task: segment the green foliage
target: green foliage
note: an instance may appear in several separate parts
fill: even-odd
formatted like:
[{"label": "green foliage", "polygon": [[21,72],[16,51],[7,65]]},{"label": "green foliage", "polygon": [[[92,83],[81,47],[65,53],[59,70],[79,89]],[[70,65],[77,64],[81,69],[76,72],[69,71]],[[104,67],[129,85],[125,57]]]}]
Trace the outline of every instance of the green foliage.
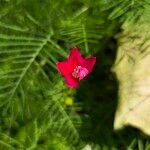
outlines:
[{"label": "green foliage", "polygon": [[[109,19],[114,19],[120,17],[120,19],[122,22],[126,21],[130,22],[134,22],[138,21],[143,14],[146,10],[149,10],[150,5],[150,1],[146,0],[141,1],[139,0],[113,0],[115,1],[108,0],[104,6],[105,10],[111,9],[112,11],[109,16]],[[148,20],[148,17],[147,18]]]},{"label": "green foliage", "polygon": [[[52,145],[49,139],[56,136],[60,136],[73,146],[74,144],[78,144],[79,140],[79,136],[75,127],[78,122],[65,112],[64,101],[65,97],[63,93],[69,93],[65,90],[64,86],[60,80],[59,76],[56,77],[56,71],[55,64],[58,58],[66,58],[67,54],[64,48],[67,49],[75,45],[83,45],[88,55],[89,51],[88,44],[97,42],[101,38],[100,31],[98,27],[99,23],[94,22],[92,25],[90,22],[93,17],[88,17],[86,12],[89,7],[80,2],[76,4],[81,6],[78,10],[74,12],[74,1],[61,1],[65,4],[63,6],[60,1],[37,1],[33,0],[29,2],[21,0],[19,1],[1,1],[0,22],[0,58],[1,56],[0,65],[0,98],[1,114],[2,122],[1,129],[2,136],[1,141],[2,149],[8,148],[13,149],[17,148],[21,149],[28,148],[26,149],[43,148],[37,143],[42,140],[49,145]],[[97,24],[96,28],[92,28],[94,24]],[[48,145],[45,149],[49,149]],[[60,42],[64,44],[57,44]]]},{"label": "green foliage", "polygon": [[[131,137],[127,142],[122,140],[122,136],[113,133],[112,125],[115,108],[115,100],[111,104],[112,99],[117,99],[116,93],[117,87],[115,80],[110,71],[112,65],[115,57],[116,44],[113,39],[120,28],[119,20],[107,20],[120,17],[121,21],[125,21],[129,23],[136,20],[144,14],[142,13],[148,14],[149,0],[140,1],[140,0],[125,1],[121,0],[117,1],[81,0],[29,0],[0,0],[0,149],[5,150],[21,149],[54,150],[73,150],[82,149],[86,144],[88,149],[90,148],[94,150],[105,149],[117,149],[122,146],[129,149],[137,148],[142,149],[142,142],[146,140],[137,138],[137,135],[133,133]],[[70,48],[75,46],[78,46],[84,56],[92,55],[97,55],[98,64],[95,72],[93,76],[89,77],[89,80],[81,82],[80,88],[76,91],[68,88],[56,70],[56,62],[66,59]],[[69,107],[65,101],[68,97],[72,99],[72,103]],[[144,146],[148,150],[149,148],[149,140]],[[104,116],[106,109],[111,111]],[[99,93],[100,87],[105,87]],[[146,21],[149,15],[146,15],[145,19]],[[100,104],[97,99],[101,100]],[[114,136],[118,137],[115,140]]]},{"label": "green foliage", "polygon": [[[44,142],[54,136],[50,136],[51,134],[60,135],[73,145],[78,143],[79,136],[71,119],[65,111],[61,101],[64,101],[63,90],[65,90],[63,84],[55,83],[61,80],[58,76],[54,78],[53,72],[49,72],[52,79],[51,81],[45,72],[44,67],[48,67],[46,56],[45,55],[43,60],[41,51],[51,51],[53,50],[47,47],[52,47],[55,49],[55,53],[59,53],[60,56],[66,56],[66,52],[61,48],[52,40],[53,32],[53,25],[57,24],[57,21],[51,23],[51,18],[53,18],[58,8],[61,8],[60,3],[49,1],[42,2],[40,1],[33,1],[29,3],[25,1],[18,1],[18,3],[14,2],[17,5],[13,5],[11,1],[2,3],[3,7],[1,12],[0,31],[0,56],[1,58],[0,63],[1,67],[0,72],[0,96],[1,118],[4,118],[4,123],[2,123],[2,130],[8,130],[8,135],[3,134],[1,141],[2,149],[6,147],[13,149],[14,147],[25,149],[23,148],[32,149],[39,147],[38,144],[43,135],[47,136]],[[13,141],[18,141],[19,145],[13,142],[9,142],[12,135]],[[52,145],[49,142],[48,145]],[[51,63],[51,65],[55,65]]]}]

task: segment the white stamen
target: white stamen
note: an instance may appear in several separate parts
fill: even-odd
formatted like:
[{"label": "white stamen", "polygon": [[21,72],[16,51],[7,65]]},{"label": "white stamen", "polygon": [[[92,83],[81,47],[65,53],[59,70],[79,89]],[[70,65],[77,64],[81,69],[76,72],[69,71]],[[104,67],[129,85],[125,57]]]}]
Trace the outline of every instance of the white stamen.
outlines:
[{"label": "white stamen", "polygon": [[82,68],[81,66],[76,66],[74,70],[73,69],[74,73],[73,71],[72,76],[75,78],[79,78],[79,80],[82,80],[86,75],[87,77],[88,71],[86,68]]}]

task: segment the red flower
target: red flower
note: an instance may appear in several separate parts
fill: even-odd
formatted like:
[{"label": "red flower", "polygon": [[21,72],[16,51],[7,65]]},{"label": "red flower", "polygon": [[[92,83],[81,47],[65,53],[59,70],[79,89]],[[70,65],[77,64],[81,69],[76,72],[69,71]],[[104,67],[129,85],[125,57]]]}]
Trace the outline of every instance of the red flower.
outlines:
[{"label": "red flower", "polygon": [[67,85],[73,88],[76,88],[78,85],[80,80],[81,80],[87,76],[87,75],[91,73],[94,66],[96,62],[96,58],[92,56],[87,58],[83,58],[80,53],[78,49],[79,48],[72,48],[68,59],[64,61],[60,62],[57,62],[57,68],[61,75],[64,76]]}]

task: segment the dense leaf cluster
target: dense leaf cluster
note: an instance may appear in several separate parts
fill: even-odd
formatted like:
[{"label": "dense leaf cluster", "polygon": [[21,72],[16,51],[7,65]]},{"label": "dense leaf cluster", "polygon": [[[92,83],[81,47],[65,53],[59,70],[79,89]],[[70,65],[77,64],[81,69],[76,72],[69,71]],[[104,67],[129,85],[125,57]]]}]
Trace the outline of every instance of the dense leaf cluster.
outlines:
[{"label": "dense leaf cluster", "polygon": [[[122,23],[135,23],[144,14],[148,14],[150,2],[147,0],[120,0],[116,1],[104,0],[100,1],[96,0],[29,0],[0,0],[0,149],[26,149],[30,150],[33,149],[46,150],[51,149],[60,150],[80,149],[85,145],[87,141],[92,143],[96,142],[100,145],[91,145],[97,149],[103,149],[108,148],[114,144],[114,147],[121,147],[122,139],[118,143],[112,140],[107,147],[105,141],[101,140],[94,140],[103,137],[94,131],[95,137],[92,139],[89,134],[89,128],[94,129],[94,125],[99,126],[96,120],[98,115],[103,116],[103,111],[97,110],[103,106],[97,107],[96,112],[90,111],[96,117],[92,117],[93,120],[87,121],[89,109],[90,105],[96,107],[95,103],[91,104],[90,98],[102,98],[102,105],[104,99],[110,97],[107,93],[112,87],[113,91],[117,90],[116,86],[109,86],[110,83],[115,84],[113,78],[109,71],[114,59],[116,46],[114,39],[118,32]],[[85,83],[86,87],[82,85],[78,92],[68,89],[57,72],[55,64],[58,60],[62,60],[66,58],[71,47],[78,46],[86,57],[91,54],[97,55],[99,60],[96,71],[95,76],[102,78],[100,83],[94,80],[94,74],[88,81],[89,83],[93,82],[107,87],[102,90],[106,97],[99,94],[95,85]],[[65,101],[68,97],[76,100],[71,107],[66,105]],[[103,132],[101,127],[96,127],[97,131],[102,131],[102,134],[108,131],[112,132],[111,123]],[[105,108],[110,109],[111,122],[113,115],[115,109],[111,110],[111,106],[116,106],[110,104]],[[135,146],[137,141],[135,138],[130,146]],[[91,85],[97,93],[92,95]],[[88,102],[80,101],[82,98],[81,93]],[[109,81],[102,81],[107,74]],[[145,15],[144,21],[147,22],[148,15]],[[110,134],[104,138],[113,136],[111,132]],[[103,74],[100,70],[106,69]],[[115,98],[115,94],[110,93]],[[83,128],[83,132],[79,131]],[[104,144],[99,143],[100,141]],[[102,121],[101,123],[106,123]]]}]

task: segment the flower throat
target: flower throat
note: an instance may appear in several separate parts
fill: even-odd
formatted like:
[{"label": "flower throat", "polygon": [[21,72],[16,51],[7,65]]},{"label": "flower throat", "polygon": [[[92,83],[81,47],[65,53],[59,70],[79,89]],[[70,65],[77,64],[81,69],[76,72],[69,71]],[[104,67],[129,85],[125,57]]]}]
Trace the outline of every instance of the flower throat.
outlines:
[{"label": "flower throat", "polygon": [[73,71],[72,74],[72,76],[75,78],[79,78],[77,79],[81,80],[85,77],[86,77],[89,71],[87,69],[80,66],[76,66]]}]

